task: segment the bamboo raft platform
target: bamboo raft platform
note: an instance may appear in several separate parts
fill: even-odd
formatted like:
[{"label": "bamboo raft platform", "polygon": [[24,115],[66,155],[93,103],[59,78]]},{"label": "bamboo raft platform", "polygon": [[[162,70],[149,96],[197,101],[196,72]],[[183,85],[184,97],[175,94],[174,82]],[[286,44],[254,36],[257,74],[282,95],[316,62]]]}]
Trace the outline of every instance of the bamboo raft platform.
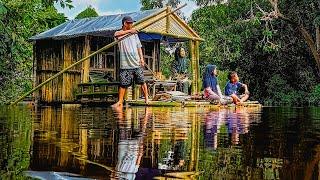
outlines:
[{"label": "bamboo raft platform", "polygon": [[238,105],[231,104],[223,105],[217,104],[213,104],[207,101],[202,100],[198,101],[194,100],[178,102],[176,101],[149,101],[149,103],[147,104],[143,101],[145,100],[129,100],[131,101],[126,101],[127,104],[131,106],[141,106],[160,107],[208,107],[212,108],[225,107],[262,107],[262,105],[257,101],[248,101]]}]

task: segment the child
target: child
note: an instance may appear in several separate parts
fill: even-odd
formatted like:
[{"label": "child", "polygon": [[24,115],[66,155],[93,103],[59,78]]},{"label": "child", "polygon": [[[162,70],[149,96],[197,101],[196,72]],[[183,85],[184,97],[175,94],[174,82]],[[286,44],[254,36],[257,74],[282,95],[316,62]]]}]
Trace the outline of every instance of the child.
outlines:
[{"label": "child", "polygon": [[[249,97],[249,92],[246,84],[241,83],[239,82],[239,78],[236,72],[233,71],[229,73],[228,78],[229,80],[226,85],[225,90],[225,94],[226,96],[230,96],[233,100],[234,104],[238,104],[242,103],[248,99]],[[242,94],[240,95],[239,89],[244,88],[244,94]]]},{"label": "child", "polygon": [[220,103],[223,97],[218,83],[217,74],[217,69],[215,65],[212,65],[210,64],[206,66],[204,76],[203,74],[203,79],[204,97],[207,99],[212,101],[214,100],[218,100]]}]

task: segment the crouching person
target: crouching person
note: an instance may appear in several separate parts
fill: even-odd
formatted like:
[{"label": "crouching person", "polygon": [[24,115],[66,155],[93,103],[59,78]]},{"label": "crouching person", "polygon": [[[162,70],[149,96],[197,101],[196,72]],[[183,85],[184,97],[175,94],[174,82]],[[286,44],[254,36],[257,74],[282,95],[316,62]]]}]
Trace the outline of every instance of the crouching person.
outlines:
[{"label": "crouching person", "polygon": [[[229,80],[226,85],[225,90],[225,94],[226,96],[230,96],[232,99],[234,104],[240,104],[246,101],[249,97],[249,93],[247,85],[240,82],[239,83],[239,78],[236,72],[233,71],[229,73],[228,78]],[[244,93],[241,93],[241,89],[245,90],[244,91]]]}]

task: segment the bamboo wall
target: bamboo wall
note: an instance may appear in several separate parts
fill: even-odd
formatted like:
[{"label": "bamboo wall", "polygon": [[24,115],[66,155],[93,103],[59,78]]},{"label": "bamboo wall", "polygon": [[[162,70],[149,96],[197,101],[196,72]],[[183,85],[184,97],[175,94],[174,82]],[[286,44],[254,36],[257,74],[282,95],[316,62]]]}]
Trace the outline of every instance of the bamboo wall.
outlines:
[{"label": "bamboo wall", "polygon": [[[81,81],[81,76],[82,66],[83,65],[79,64],[63,74],[63,81],[62,98],[62,102],[73,102],[75,99],[75,95],[77,88],[77,83],[78,85]],[[83,53],[85,45],[85,39],[84,37],[81,37],[77,38],[64,40],[64,68],[65,68],[83,58]]]},{"label": "bamboo wall", "polygon": [[[37,85],[41,83],[52,76],[83,57],[87,52],[84,51],[85,47],[85,37],[81,37],[67,40],[41,40],[36,42],[35,47],[34,55],[35,59],[35,65],[34,63],[36,81],[35,84]],[[77,84],[81,82],[81,72],[84,71],[82,65],[78,65],[68,71],[61,76],[51,81],[47,84],[42,87],[36,95],[36,100],[42,103],[58,103],[73,102],[75,99],[74,95],[76,90]]]},{"label": "bamboo wall", "polygon": [[[107,44],[111,43],[113,39],[109,37],[81,37],[64,40],[42,40],[36,41],[34,53],[35,60],[34,67],[35,85],[38,85],[52,76],[80,59],[101,48]],[[89,82],[89,77],[90,71],[100,71],[106,73],[111,72],[111,73],[115,80],[119,80],[118,73],[119,75],[119,64],[118,47],[113,47],[98,55],[94,56],[81,64],[74,67],[62,75],[42,87],[35,95],[36,101],[43,103],[73,103],[76,99],[75,95],[77,90],[77,85],[80,83],[84,83]],[[145,61],[154,72],[160,72],[160,41],[150,41],[146,42],[142,42]],[[129,92],[129,96],[135,98],[142,93],[134,87],[133,92]],[[154,79],[153,74],[145,67],[145,75],[146,79]],[[95,61],[102,62],[101,69],[95,67]],[[192,66],[196,66],[196,56],[191,56],[195,64]],[[193,48],[195,46],[194,41],[191,41],[193,45]],[[194,89],[197,89],[196,84]]]},{"label": "bamboo wall", "polygon": [[[63,66],[63,53],[64,55],[63,46],[63,41],[58,41],[42,40],[36,42],[35,47],[34,55],[35,59],[35,65],[34,63],[36,81],[36,85],[41,83],[55,74],[62,70]],[[62,92],[63,78],[64,77],[60,76],[47,84],[41,88],[36,96],[36,100],[43,102],[54,102],[62,100]]]}]

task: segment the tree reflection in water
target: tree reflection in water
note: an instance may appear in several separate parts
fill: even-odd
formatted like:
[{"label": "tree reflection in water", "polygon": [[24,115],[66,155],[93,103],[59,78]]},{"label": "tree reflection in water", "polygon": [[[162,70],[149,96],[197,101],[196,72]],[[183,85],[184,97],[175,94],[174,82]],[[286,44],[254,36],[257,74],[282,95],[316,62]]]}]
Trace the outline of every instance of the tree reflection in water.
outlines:
[{"label": "tree reflection in water", "polygon": [[1,151],[0,161],[1,165],[1,178],[22,176],[23,170],[44,175],[85,177],[99,179],[118,178],[135,179],[161,179],[170,178],[195,179],[240,179],[244,178],[255,179],[319,179],[320,139],[320,108],[265,108],[261,109],[253,108],[222,108],[213,110],[201,107],[191,108],[137,108],[113,109],[101,107],[72,106],[68,105],[60,107],[42,107],[32,110],[28,109],[24,110],[1,109],[0,135]]}]

